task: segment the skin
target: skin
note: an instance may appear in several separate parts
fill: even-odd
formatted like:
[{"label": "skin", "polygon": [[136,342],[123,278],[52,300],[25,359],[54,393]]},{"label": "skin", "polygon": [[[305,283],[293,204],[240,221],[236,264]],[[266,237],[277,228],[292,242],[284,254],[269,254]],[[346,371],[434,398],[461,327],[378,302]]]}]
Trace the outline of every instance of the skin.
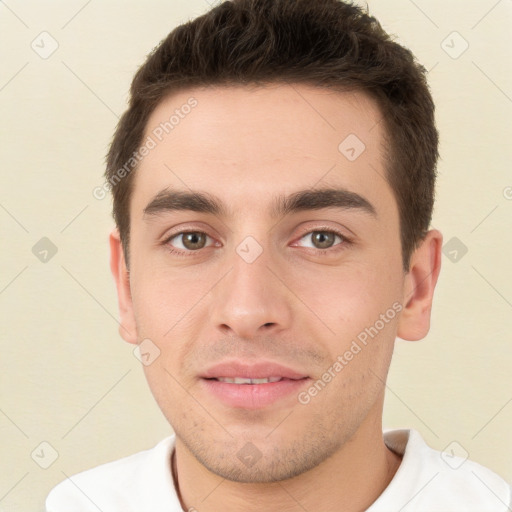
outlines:
[{"label": "skin", "polygon": [[[271,85],[260,87],[227,86],[182,91],[161,101],[148,122],[146,136],[192,96],[199,104],[145,157],[135,175],[131,206],[130,268],[128,273],[118,231],[111,232],[111,267],[117,286],[121,318],[120,335],[131,344],[149,338],[160,349],[160,356],[144,369],[152,393],[176,434],[176,464],[183,509],[239,511],[365,510],[377,499],[394,475],[401,461],[383,442],[381,421],[386,377],[396,336],[406,340],[419,340],[428,333],[433,294],[440,269],[442,234],[432,229],[412,255],[410,270],[405,274],[402,265],[398,209],[393,192],[384,178],[384,130],[377,104],[362,93],[335,92],[307,86]],[[307,405],[299,402],[295,393],[257,410],[228,407],[206,391],[199,376],[208,366],[231,357],[241,361],[271,360],[310,376],[301,389],[306,391],[351,345],[359,333],[373,324],[396,302],[402,309]],[[311,209],[274,217],[271,210],[275,196],[325,187],[340,187],[359,194],[375,207],[376,216],[357,208]],[[155,195],[164,189],[207,192],[227,205],[224,215],[190,211],[168,211],[153,215],[143,212]],[[355,134],[367,147],[352,163],[337,148],[349,134]],[[260,244],[263,253],[250,264],[235,249],[249,234]],[[251,468],[241,463],[236,453],[250,441],[262,456]],[[194,250],[178,232],[206,232],[206,246]],[[343,237],[331,237],[331,247],[317,248],[326,230],[337,230]]]}]

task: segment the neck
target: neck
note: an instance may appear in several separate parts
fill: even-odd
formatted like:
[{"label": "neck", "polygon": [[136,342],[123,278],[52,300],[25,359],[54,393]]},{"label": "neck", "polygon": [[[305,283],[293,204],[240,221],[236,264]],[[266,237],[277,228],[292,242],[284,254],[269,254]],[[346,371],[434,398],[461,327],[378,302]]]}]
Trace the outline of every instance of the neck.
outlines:
[{"label": "neck", "polygon": [[249,512],[261,511],[300,512],[307,510],[321,510],[327,512],[335,512],[341,509],[347,512],[365,510],[375,501],[389,484],[400,464],[400,457],[392,452],[385,446],[382,436],[381,422],[370,421],[362,425],[352,437],[334,454],[315,468],[294,478],[269,484],[252,484],[233,482],[216,475],[204,468],[177,438],[175,454],[175,484],[184,510],[199,510],[203,512],[212,512],[220,510],[231,512],[242,510]]}]

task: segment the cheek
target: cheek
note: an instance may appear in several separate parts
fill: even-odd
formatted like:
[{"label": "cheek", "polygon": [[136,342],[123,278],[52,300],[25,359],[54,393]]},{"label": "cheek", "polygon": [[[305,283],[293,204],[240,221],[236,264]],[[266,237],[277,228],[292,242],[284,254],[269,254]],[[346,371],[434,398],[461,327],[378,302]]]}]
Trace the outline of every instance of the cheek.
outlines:
[{"label": "cheek", "polygon": [[215,282],[214,276],[209,277],[197,269],[172,269],[153,265],[149,268],[139,267],[136,272],[132,272],[132,298],[135,317],[140,335],[148,336],[152,335],[158,338],[171,335],[173,330],[186,324],[189,317],[193,316],[196,309],[201,303]]},{"label": "cheek", "polygon": [[297,293],[315,314],[317,318],[309,314],[309,325],[322,338],[332,362],[342,357],[343,377],[337,379],[337,387],[343,384],[355,389],[366,389],[366,384],[380,388],[379,379],[374,373],[384,379],[393,349],[397,328],[398,316],[402,306],[399,301],[400,295],[400,274],[390,267],[387,271],[376,265],[372,266],[361,263],[335,268],[323,276],[305,272],[301,276],[300,289]]},{"label": "cheek", "polygon": [[368,264],[362,261],[349,263],[338,267],[311,267],[302,271],[300,277],[295,279],[297,294],[310,309],[336,331],[336,326],[363,326],[378,319],[379,315],[391,307],[400,295],[401,288],[399,274],[389,267]]},{"label": "cheek", "polygon": [[177,308],[179,303],[178,294],[169,291],[164,282],[156,280],[140,279],[140,281],[134,280],[134,285],[132,291],[132,298],[135,317],[139,336],[160,339],[168,331],[179,318]]}]

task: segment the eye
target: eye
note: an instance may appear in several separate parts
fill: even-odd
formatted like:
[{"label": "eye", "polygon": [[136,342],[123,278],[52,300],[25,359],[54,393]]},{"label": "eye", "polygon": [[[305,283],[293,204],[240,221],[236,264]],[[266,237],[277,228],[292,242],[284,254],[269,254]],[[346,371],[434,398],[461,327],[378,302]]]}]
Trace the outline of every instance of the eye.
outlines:
[{"label": "eye", "polygon": [[327,230],[320,230],[318,231],[312,231],[301,237],[300,241],[306,241],[304,243],[299,244],[304,247],[308,247],[316,249],[328,249],[334,246],[339,244],[344,241],[349,242],[345,237],[338,233],[333,231]]},{"label": "eye", "polygon": [[187,251],[193,251],[201,249],[207,246],[207,242],[212,240],[209,236],[202,232],[181,232],[169,238],[166,243],[177,249]]}]

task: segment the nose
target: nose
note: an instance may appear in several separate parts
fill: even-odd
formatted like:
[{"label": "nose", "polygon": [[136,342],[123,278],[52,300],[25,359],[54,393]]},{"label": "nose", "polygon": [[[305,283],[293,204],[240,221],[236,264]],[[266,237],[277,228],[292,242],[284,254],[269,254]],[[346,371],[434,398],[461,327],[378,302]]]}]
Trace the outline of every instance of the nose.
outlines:
[{"label": "nose", "polygon": [[289,327],[292,319],[292,302],[289,292],[281,280],[284,276],[278,278],[279,272],[264,252],[254,262],[247,261],[236,252],[230,260],[230,270],[214,289],[211,314],[211,318],[216,328],[226,335],[235,335],[240,338],[249,339],[262,334],[276,333]]}]

